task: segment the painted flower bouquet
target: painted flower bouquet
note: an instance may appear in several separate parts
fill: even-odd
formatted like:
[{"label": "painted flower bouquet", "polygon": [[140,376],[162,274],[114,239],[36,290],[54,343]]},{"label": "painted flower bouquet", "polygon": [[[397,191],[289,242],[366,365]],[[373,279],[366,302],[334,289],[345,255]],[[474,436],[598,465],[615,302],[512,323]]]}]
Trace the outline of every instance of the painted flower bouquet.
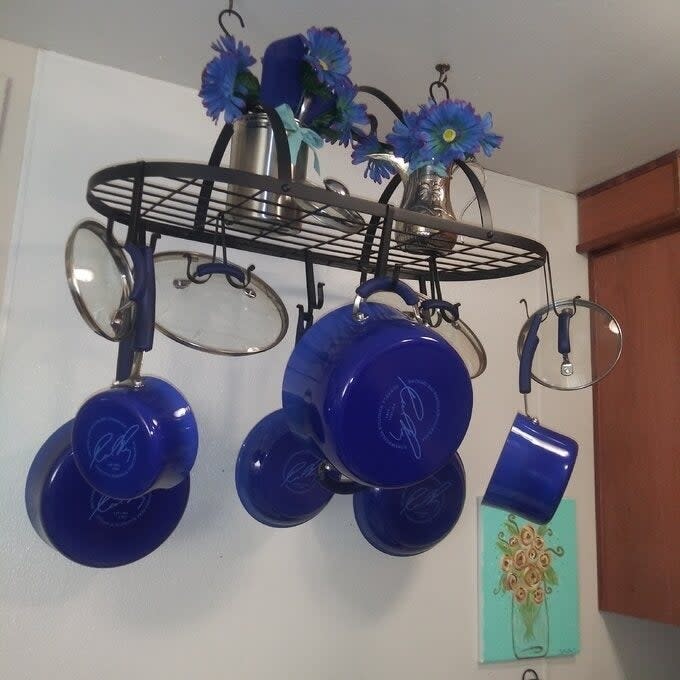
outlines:
[{"label": "painted flower bouquet", "polygon": [[[218,54],[204,67],[199,95],[207,113],[216,123],[221,116],[228,123],[262,106],[275,108],[284,121],[289,132],[292,124],[298,125],[320,136],[323,140],[348,146],[355,135],[362,133],[360,126],[368,125],[369,121],[365,105],[356,103],[357,89],[350,79],[351,57],[346,43],[337,29],[312,27],[303,35],[297,35],[274,42],[268,47],[262,60],[261,83],[250,69],[256,62],[248,46],[228,35],[222,37],[212,44],[212,49]],[[324,142],[313,139],[317,148]]]},{"label": "painted flower bouquet", "polygon": [[[547,545],[546,538],[553,535],[548,525],[535,526],[531,524],[519,526],[514,515],[508,515],[505,527],[509,533],[509,538],[503,531],[498,534],[497,545],[501,553],[500,566],[500,578],[496,593],[511,593],[513,601],[513,612],[519,615],[513,617],[513,637],[516,649],[523,648],[544,648],[547,653],[548,622],[546,610],[547,596],[559,582],[558,575],[553,566],[553,556],[562,557],[565,551],[562,547],[552,548]],[[516,629],[518,621],[521,625],[521,640],[516,640]],[[535,653],[530,656],[541,656]]]}]

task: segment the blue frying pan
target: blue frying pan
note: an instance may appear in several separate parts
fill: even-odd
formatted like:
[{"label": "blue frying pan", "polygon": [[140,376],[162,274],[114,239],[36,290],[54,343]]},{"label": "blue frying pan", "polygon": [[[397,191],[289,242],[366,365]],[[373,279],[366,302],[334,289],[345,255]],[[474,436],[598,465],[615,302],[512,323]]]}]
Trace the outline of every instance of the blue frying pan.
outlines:
[{"label": "blue frying pan", "polygon": [[257,423],[247,436],[240,450],[236,465],[236,486],[240,500],[250,515],[263,524],[274,527],[289,527],[301,524],[316,516],[327,504],[333,496],[333,492],[323,487],[319,482],[317,472],[323,460],[322,454],[313,443],[291,432],[282,409],[270,414]]},{"label": "blue frying pan", "polygon": [[139,560],[157,548],[169,537],[181,520],[188,501],[190,484],[188,475],[181,483],[170,489],[157,490],[132,500],[116,500],[93,489],[86,483],[77,469],[71,443],[73,424],[73,419],[53,433],[40,448],[29,470],[25,491],[25,499],[28,516],[38,535],[49,545],[74,562],[91,567],[116,567]]},{"label": "blue frying pan", "polygon": [[452,459],[442,469],[422,482],[403,489],[370,488],[356,493],[353,498],[355,519],[363,535],[369,543],[382,552],[394,556],[413,556],[429,550],[446,537],[458,521],[464,505],[466,493],[465,472],[460,456],[456,452]]}]

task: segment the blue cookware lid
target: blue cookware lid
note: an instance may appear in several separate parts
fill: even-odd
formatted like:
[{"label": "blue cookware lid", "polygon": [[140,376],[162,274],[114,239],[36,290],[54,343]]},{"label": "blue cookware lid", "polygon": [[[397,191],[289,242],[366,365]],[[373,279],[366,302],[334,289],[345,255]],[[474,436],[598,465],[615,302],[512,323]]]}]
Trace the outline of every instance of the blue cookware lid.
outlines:
[{"label": "blue cookware lid", "polygon": [[263,524],[274,527],[289,527],[301,524],[316,516],[332,498],[333,493],[322,487],[318,480],[317,471],[323,460],[322,454],[313,443],[291,432],[281,409],[270,414],[257,423],[247,436],[240,450],[236,465],[236,486],[240,500],[250,515]]},{"label": "blue cookware lid", "polygon": [[26,507],[32,525],[43,540],[74,562],[93,567],[114,567],[134,562],[155,550],[169,537],[181,519],[188,501],[190,485],[189,477],[171,489],[157,490],[133,500],[122,501],[113,499],[94,490],[83,479],[76,466],[71,444],[73,421],[69,421],[49,437],[39,450],[29,470],[25,492]]},{"label": "blue cookware lid", "polygon": [[460,456],[456,452],[450,462],[436,473],[420,483],[401,489],[390,489],[372,488],[356,493],[353,498],[355,518],[364,538],[377,549],[391,556],[412,556],[426,551],[441,541],[455,526],[463,509],[466,493],[465,472]]}]

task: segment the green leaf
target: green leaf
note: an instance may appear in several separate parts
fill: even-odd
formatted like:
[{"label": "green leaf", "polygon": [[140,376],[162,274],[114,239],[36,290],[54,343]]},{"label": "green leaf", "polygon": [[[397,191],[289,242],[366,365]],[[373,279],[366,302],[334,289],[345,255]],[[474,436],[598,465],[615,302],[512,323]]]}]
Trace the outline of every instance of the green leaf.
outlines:
[{"label": "green leaf", "polygon": [[260,86],[258,79],[249,71],[243,71],[238,76],[236,80],[237,85],[242,86],[245,90],[245,94],[248,96],[255,96],[259,94]]},{"label": "green leaf", "polygon": [[545,524],[539,526],[537,532],[539,536],[543,537],[547,531],[548,530],[548,526],[549,525]]},{"label": "green leaf", "polygon": [[512,552],[512,550],[509,545],[506,544],[499,540],[496,540],[496,545],[503,554],[510,556]]},{"label": "green leaf", "polygon": [[546,582],[552,585],[558,585],[559,582],[557,574],[551,565],[544,571],[544,578]]},{"label": "green leaf", "polygon": [[517,527],[513,524],[509,522],[505,522],[504,525],[512,535],[518,536],[519,535],[519,531]]}]

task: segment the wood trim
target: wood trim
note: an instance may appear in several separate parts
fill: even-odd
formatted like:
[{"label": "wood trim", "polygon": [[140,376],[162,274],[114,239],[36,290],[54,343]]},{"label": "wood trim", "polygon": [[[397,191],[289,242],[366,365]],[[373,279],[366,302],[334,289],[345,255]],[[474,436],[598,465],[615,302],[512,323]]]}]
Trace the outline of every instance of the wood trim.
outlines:
[{"label": "wood trim", "polygon": [[640,166],[625,172],[582,191],[577,194],[578,200],[583,199],[624,183],[657,168],[667,164],[672,163],[680,159],[680,150],[675,150],[671,152]]},{"label": "wood trim", "polygon": [[616,245],[647,238],[680,228],[680,151],[675,151],[653,161],[582,192],[578,196],[579,242],[577,252],[584,253],[599,252]]},{"label": "wood trim", "polygon": [[661,220],[655,220],[637,225],[633,225],[624,229],[577,244],[576,251],[581,254],[598,254],[605,250],[615,247],[624,246],[630,243],[670,233],[680,228],[680,212]]}]

